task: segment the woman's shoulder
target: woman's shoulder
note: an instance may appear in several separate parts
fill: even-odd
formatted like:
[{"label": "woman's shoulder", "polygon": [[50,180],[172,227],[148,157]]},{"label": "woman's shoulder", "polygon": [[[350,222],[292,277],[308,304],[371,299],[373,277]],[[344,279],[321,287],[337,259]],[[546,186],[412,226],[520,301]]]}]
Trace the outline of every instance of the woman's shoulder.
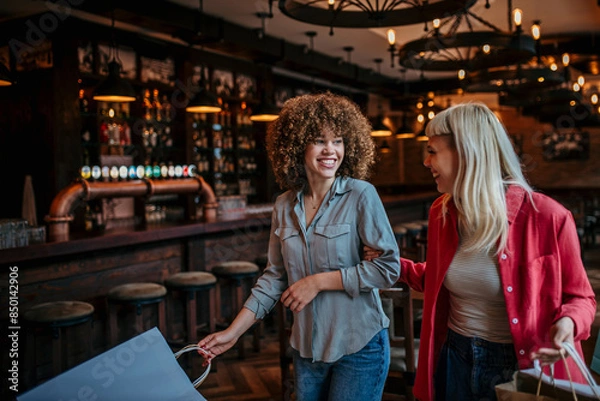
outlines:
[{"label": "woman's shoulder", "polygon": [[288,204],[292,201],[297,197],[297,192],[290,190],[286,190],[286,191],[279,195],[277,197],[275,201],[275,207],[279,206],[283,204]]},{"label": "woman's shoulder", "polygon": [[565,206],[555,199],[548,195],[538,192],[534,191],[532,194],[533,207],[535,207],[538,211],[543,212],[554,214],[558,214],[571,213]]}]

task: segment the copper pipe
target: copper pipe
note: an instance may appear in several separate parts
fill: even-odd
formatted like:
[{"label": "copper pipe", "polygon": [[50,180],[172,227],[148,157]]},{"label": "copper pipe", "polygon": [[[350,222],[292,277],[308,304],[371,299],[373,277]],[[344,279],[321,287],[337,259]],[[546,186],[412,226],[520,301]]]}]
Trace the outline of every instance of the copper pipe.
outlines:
[{"label": "copper pipe", "polygon": [[198,193],[203,200],[203,218],[204,222],[216,221],[218,204],[214,191],[202,177],[169,180],[155,180],[149,179],[113,182],[96,182],[84,180],[79,180],[62,189],[52,201],[49,214],[45,219],[49,226],[49,242],[67,241],[69,237],[69,222],[73,220],[72,211],[78,200],[87,201],[95,199],[125,197],[132,197],[149,196],[155,194],[187,194]]}]

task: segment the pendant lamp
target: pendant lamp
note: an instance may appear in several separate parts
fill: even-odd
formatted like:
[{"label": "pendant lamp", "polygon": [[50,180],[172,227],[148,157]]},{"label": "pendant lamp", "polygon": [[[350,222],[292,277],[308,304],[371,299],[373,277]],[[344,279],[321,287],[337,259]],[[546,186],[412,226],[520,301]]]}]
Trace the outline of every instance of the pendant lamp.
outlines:
[{"label": "pendant lamp", "polygon": [[201,75],[199,83],[200,89],[192,98],[186,107],[186,112],[197,113],[219,113],[222,109],[217,96],[206,88],[206,83],[204,75],[204,66],[202,66]]},{"label": "pendant lamp", "polygon": [[413,130],[407,125],[406,111],[404,111],[402,119],[402,123],[395,133],[395,138],[400,139],[408,139],[415,138],[415,134]]},{"label": "pendant lamp", "polygon": [[131,84],[125,79],[121,78],[121,71],[122,65],[118,55],[118,47],[115,41],[115,27],[114,29],[115,22],[114,13],[113,11],[111,28],[112,34],[112,42],[110,47],[111,59],[108,64],[108,77],[94,90],[93,99],[97,101],[114,102],[131,102],[136,100],[136,94]]},{"label": "pendant lamp", "polygon": [[274,104],[268,100],[264,100],[257,106],[255,110],[250,117],[250,120],[254,122],[270,122],[276,120],[279,116],[279,108]]},{"label": "pendant lamp", "polygon": [[383,122],[383,115],[379,114],[376,121],[372,128],[371,135],[373,137],[384,137],[391,136],[392,132],[390,128],[386,126]]},{"label": "pendant lamp", "polygon": [[6,66],[2,63],[0,63],[0,87],[5,86],[10,86],[14,84],[15,82],[10,72]]}]

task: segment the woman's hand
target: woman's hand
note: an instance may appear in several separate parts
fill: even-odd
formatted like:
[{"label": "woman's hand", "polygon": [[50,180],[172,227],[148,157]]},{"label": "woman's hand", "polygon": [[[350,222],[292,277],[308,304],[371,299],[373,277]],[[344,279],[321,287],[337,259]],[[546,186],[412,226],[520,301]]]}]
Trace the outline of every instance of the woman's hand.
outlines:
[{"label": "woman's hand", "polygon": [[281,301],[285,307],[289,308],[292,312],[296,313],[300,312],[303,308],[315,298],[320,291],[317,283],[318,275],[312,275],[301,279],[294,283],[285,290],[281,297]]},{"label": "woman's hand", "polygon": [[215,357],[223,353],[233,347],[237,341],[239,337],[234,335],[230,330],[226,329],[226,330],[221,331],[210,334],[198,342],[198,346],[203,349],[197,352],[204,357],[205,361],[204,365],[208,364]]},{"label": "woman's hand", "polygon": [[379,250],[374,249],[368,246],[364,246],[363,249],[363,258],[368,261],[371,261],[376,258],[380,256],[383,252]]},{"label": "woman's hand", "polygon": [[542,347],[531,353],[530,357],[533,360],[537,358],[542,366],[553,364],[561,359],[562,342],[568,342],[573,344],[574,330],[574,321],[569,317],[563,317],[557,321],[550,329],[550,337],[553,343],[553,347]]}]

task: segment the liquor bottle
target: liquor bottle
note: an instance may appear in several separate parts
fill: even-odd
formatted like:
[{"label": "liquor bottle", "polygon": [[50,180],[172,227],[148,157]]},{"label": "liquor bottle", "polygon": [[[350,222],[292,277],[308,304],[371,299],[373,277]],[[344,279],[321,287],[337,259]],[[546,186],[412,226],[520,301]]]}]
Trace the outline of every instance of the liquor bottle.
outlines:
[{"label": "liquor bottle", "polygon": [[152,103],[150,97],[150,91],[151,90],[148,89],[144,90],[143,104],[144,110],[144,116],[145,120],[149,121],[153,118],[152,111]]},{"label": "liquor bottle", "polygon": [[89,111],[89,102],[87,98],[83,89],[79,89],[79,98],[80,112],[83,113],[88,113]]},{"label": "liquor bottle", "polygon": [[167,123],[171,122],[172,118],[173,109],[171,104],[168,100],[167,95],[163,95],[162,97],[162,101],[161,106],[162,104],[162,109],[163,121],[167,122]]},{"label": "liquor bottle", "polygon": [[162,120],[162,109],[161,104],[159,98],[159,93],[158,89],[154,89],[153,92],[152,106],[154,118],[155,118],[157,122]]}]

